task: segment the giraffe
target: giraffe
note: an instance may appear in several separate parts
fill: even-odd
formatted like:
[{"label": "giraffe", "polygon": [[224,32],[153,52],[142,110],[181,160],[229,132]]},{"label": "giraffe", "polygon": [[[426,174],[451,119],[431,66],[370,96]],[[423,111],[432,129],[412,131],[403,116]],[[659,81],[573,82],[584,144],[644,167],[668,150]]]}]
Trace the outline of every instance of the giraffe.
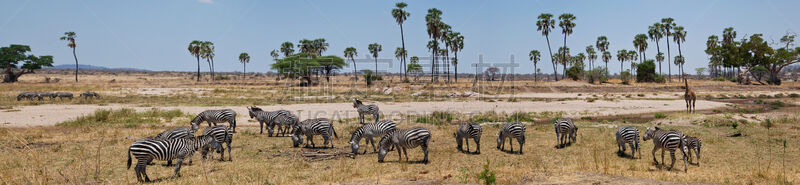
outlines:
[{"label": "giraffe", "polygon": [[685,92],[684,96],[687,108],[687,112],[692,113],[696,108],[695,104],[696,100],[696,95],[694,91],[692,91],[688,85],[688,81],[687,80],[686,75],[684,75],[685,88]]}]

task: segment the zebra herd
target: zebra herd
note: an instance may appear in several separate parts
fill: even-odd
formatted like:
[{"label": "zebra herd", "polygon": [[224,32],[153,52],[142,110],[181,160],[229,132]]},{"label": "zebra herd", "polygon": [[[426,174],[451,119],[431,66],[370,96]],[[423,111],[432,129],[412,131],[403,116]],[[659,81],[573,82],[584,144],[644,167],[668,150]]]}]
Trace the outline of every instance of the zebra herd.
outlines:
[{"label": "zebra herd", "polygon": [[[67,99],[72,100],[73,98],[73,93],[67,92],[20,92],[16,98],[18,102],[24,99],[26,99],[32,101],[35,99],[41,101],[47,98],[51,100],[58,98],[59,98],[59,100]],[[84,92],[80,94],[80,97],[87,98],[100,98],[99,94],[95,92]]]},{"label": "zebra herd", "polygon": [[[200,150],[203,160],[212,150],[220,154],[220,161],[224,161],[225,151],[227,147],[228,161],[232,161],[231,144],[236,126],[236,112],[231,109],[221,109],[217,110],[207,110],[198,114],[192,119],[188,128],[184,127],[167,130],[155,136],[138,140],[129,147],[127,164],[129,169],[133,158],[138,159],[134,169],[139,181],[150,181],[145,169],[154,160],[167,161],[167,165],[171,165],[172,160],[177,160],[172,177],[179,177],[182,162],[187,159],[192,163],[192,155],[196,151]],[[373,115],[375,122],[363,124],[352,132],[349,142],[353,155],[359,155],[361,138],[365,140],[365,144],[371,144],[374,153],[377,153],[378,162],[383,162],[388,152],[397,149],[399,161],[404,157],[409,161],[407,150],[420,147],[424,154],[423,163],[428,163],[428,149],[432,135],[429,129],[418,127],[404,129],[398,128],[396,123],[387,119],[379,120],[379,108],[375,105],[365,105],[355,98],[353,106],[359,114],[359,122],[364,123],[364,115]],[[269,137],[289,134],[293,147],[298,147],[302,144],[306,147],[316,147],[313,138],[316,134],[323,138],[323,147],[335,148],[332,139],[339,138],[330,119],[324,118],[315,118],[299,121],[299,117],[287,110],[265,111],[258,107],[248,107],[249,118],[254,118],[259,122],[261,135],[266,125]],[[691,158],[691,152],[694,151],[699,164],[701,142],[698,138],[687,136],[676,130],[664,130],[656,127],[646,129],[643,141],[652,139],[655,146],[652,153],[655,163],[659,164],[654,154],[658,149],[662,149],[662,167],[664,163],[664,152],[669,151],[672,159],[671,170],[675,160],[675,151],[679,150],[683,153],[686,172],[687,158]],[[502,125],[497,134],[497,150],[505,151],[505,140],[509,141],[509,153],[514,153],[513,143],[515,139],[519,146],[518,154],[523,154],[526,126],[519,122],[509,122]],[[469,140],[474,140],[476,147],[474,154],[480,154],[480,140],[483,132],[480,124],[466,122],[458,125],[453,135],[457,142],[457,149],[462,152],[470,153]],[[570,118],[558,118],[553,124],[556,135],[556,148],[562,148],[577,141],[578,128]],[[619,153],[624,154],[627,144],[632,149],[631,158],[635,158],[633,153],[639,150],[639,158],[641,158],[638,129],[630,126],[620,126],[615,134]],[[203,122],[208,122],[208,127],[199,136],[195,134]],[[376,147],[374,138],[380,137]],[[215,124],[229,122],[228,126]],[[466,141],[466,151],[462,146]],[[361,155],[368,153],[366,148]],[[273,131],[277,125],[278,132]],[[685,153],[689,150],[689,156]]]}]

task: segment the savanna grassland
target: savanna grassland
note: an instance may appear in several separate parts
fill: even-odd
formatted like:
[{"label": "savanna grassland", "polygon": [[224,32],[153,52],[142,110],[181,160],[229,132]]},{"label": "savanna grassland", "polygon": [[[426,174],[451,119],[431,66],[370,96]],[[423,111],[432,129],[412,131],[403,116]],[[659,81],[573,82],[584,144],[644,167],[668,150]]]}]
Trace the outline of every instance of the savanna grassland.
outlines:
[{"label": "savanna grassland", "polygon": [[[199,154],[193,156],[193,164],[183,166],[180,178],[170,179],[173,168],[162,166],[163,160],[147,167],[147,172],[156,184],[404,184],[483,183],[481,172],[495,175],[498,184],[580,183],[587,184],[598,182],[641,184],[676,182],[731,184],[768,184],[795,183],[800,180],[800,151],[800,120],[796,82],[787,82],[780,86],[743,86],[728,82],[689,80],[700,99],[710,102],[723,102],[725,106],[702,110],[689,114],[679,110],[607,115],[586,114],[579,112],[497,112],[489,110],[480,113],[443,111],[420,115],[404,115],[395,120],[400,128],[419,126],[431,129],[430,164],[414,163],[423,157],[420,148],[408,149],[411,162],[399,162],[395,150],[388,153],[385,163],[377,163],[377,157],[370,146],[362,145],[368,154],[350,158],[348,140],[358,125],[356,118],[344,118],[333,121],[338,135],[333,149],[292,148],[289,137],[269,137],[259,134],[255,120],[249,119],[246,112],[239,112],[239,127],[233,141],[233,162],[219,162],[219,154],[213,154],[213,160],[202,160]],[[539,82],[527,81],[474,83],[467,79],[455,84],[397,83],[400,77],[380,81],[371,87],[351,83],[346,76],[334,77],[331,84],[309,87],[298,87],[272,77],[251,75],[246,81],[236,79],[195,83],[190,73],[97,73],[85,75],[80,83],[67,81],[44,83],[44,77],[69,79],[69,73],[55,72],[22,76],[20,83],[0,85],[2,112],[28,114],[38,106],[119,105],[148,108],[142,109],[113,107],[70,116],[68,120],[45,126],[3,126],[0,131],[0,181],[11,184],[137,184],[133,169],[126,169],[127,147],[138,139],[151,136],[167,129],[186,125],[196,112],[173,109],[150,109],[162,107],[281,105],[312,103],[349,103],[355,98],[376,102],[478,101],[487,103],[510,102],[523,106],[540,102],[582,101],[586,104],[611,105],[620,100],[683,101],[681,85],[677,83],[620,85],[613,82],[600,85],[590,85],[583,82]],[[652,161],[652,141],[642,141],[641,156],[631,159],[629,150],[624,154],[618,153],[614,136],[617,125],[632,125],[642,131],[657,124],[666,129],[675,129],[704,140],[700,164],[690,164],[686,174],[679,153],[673,170],[659,169]],[[496,135],[500,122],[521,120],[527,128],[523,155],[496,150]],[[457,151],[453,133],[459,121],[484,123],[480,155]],[[71,92],[96,91],[104,97],[94,100],[75,100],[16,101],[15,95],[23,91],[66,91]],[[561,116],[573,118],[580,129],[576,143],[557,150],[552,121]],[[482,96],[453,96],[447,93],[475,91]],[[317,152],[334,155],[321,159],[306,156]],[[384,87],[397,88],[392,93],[385,93]],[[316,136],[315,141],[320,146],[323,140]],[[475,144],[470,141],[470,150],[475,151]],[[339,109],[353,110],[348,104]],[[520,146],[514,141],[515,152]]]}]

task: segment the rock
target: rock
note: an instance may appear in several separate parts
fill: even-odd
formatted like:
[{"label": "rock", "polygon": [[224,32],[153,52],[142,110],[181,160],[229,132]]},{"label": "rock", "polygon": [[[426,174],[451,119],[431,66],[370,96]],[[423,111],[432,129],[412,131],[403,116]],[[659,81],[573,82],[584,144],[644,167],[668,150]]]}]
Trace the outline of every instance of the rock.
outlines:
[{"label": "rock", "polygon": [[424,89],[417,92],[411,94],[411,96],[418,96],[422,94],[422,92],[423,94],[425,90]]}]

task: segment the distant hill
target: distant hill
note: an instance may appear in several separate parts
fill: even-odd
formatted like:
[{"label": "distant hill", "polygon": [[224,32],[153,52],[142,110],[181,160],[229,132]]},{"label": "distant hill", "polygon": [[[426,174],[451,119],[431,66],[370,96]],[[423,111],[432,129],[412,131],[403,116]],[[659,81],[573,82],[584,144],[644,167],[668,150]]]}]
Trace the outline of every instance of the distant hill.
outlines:
[{"label": "distant hill", "polygon": [[[149,70],[134,68],[110,68],[101,66],[87,65],[83,64],[79,64],[79,69],[84,70],[97,70],[118,71],[151,71]],[[60,65],[56,65],[52,67],[48,67],[44,69],[74,69],[76,65],[68,64],[62,64]]]}]

